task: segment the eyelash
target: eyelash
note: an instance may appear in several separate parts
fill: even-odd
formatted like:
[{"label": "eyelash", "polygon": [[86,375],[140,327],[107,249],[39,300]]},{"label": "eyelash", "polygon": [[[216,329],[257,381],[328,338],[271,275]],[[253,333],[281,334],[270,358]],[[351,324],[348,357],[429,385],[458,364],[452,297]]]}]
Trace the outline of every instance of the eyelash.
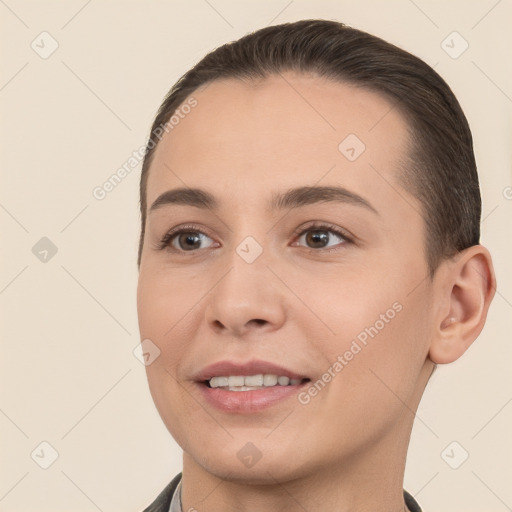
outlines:
[{"label": "eyelash", "polygon": [[[295,237],[300,237],[304,234],[310,231],[327,231],[333,233],[343,239],[345,241],[332,248],[323,248],[317,249],[305,247],[305,249],[314,252],[325,252],[329,253],[341,250],[341,246],[354,243],[353,238],[344,230],[334,225],[317,222],[304,228],[303,227],[299,228],[293,233]],[[198,250],[184,251],[173,247],[169,244],[175,237],[183,233],[198,233],[206,236],[210,238],[207,234],[193,225],[188,225],[173,229],[165,234],[156,246],[156,249],[161,250],[166,249],[171,252],[184,254],[189,253],[197,253]]]}]

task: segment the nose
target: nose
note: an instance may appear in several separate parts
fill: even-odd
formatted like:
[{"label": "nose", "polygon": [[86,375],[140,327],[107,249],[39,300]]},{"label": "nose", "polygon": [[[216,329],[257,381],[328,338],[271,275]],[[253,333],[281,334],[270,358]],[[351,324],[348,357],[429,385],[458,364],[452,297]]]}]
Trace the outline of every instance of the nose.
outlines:
[{"label": "nose", "polygon": [[263,256],[248,264],[236,252],[228,262],[229,268],[216,283],[208,295],[208,302],[205,310],[206,322],[216,333],[238,338],[247,336],[252,332],[263,333],[279,329],[285,321],[285,297],[283,293],[283,286],[279,286],[278,280],[275,276],[267,267]]}]

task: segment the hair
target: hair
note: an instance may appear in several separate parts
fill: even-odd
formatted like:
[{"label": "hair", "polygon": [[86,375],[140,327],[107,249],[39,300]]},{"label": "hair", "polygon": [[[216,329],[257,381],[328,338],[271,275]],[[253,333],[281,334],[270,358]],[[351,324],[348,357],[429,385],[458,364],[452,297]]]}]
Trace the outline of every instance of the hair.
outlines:
[{"label": "hair", "polygon": [[425,227],[424,250],[431,280],[442,259],[452,257],[464,249],[479,243],[480,233],[481,199],[471,132],[466,118],[458,101],[448,85],[435,70],[417,57],[380,38],[336,21],[313,19],[271,26],[248,34],[237,40],[223,45],[210,52],[176,82],[165,98],[157,113],[146,148],[140,182],[141,230],[138,259],[139,269],[143,245],[147,210],[146,191],[150,165],[164,126],[189,96],[203,86],[220,79],[256,80],[289,71],[315,75],[339,82],[360,87],[384,96],[403,116],[409,128],[409,146],[397,178],[399,183],[420,201]]}]

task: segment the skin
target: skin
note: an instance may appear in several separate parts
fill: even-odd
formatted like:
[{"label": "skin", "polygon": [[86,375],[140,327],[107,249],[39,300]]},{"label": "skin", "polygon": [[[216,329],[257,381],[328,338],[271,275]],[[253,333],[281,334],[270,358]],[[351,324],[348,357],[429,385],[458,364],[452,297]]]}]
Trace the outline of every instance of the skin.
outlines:
[{"label": "skin", "polygon": [[[164,137],[155,151],[148,182],[147,199],[148,206],[164,191],[181,187],[200,187],[215,195],[221,204],[217,212],[184,205],[166,205],[148,214],[137,292],[137,302],[141,339],[150,338],[162,354],[146,368],[151,393],[162,420],[183,451],[182,507],[203,511],[295,511],[299,509],[331,511],[407,511],[402,497],[406,455],[415,412],[435,363],[450,363],[462,355],[482,330],[495,287],[491,257],[483,245],[474,246],[443,262],[431,282],[424,253],[425,226],[419,201],[397,184],[401,160],[407,153],[408,130],[405,121],[386,99],[372,92],[317,77],[288,72],[257,81],[219,80],[193,94],[199,104]],[[257,358],[275,362],[317,380],[347,351],[356,336],[398,302],[403,307],[306,406],[293,397],[255,414],[235,414],[217,410],[203,400],[191,375],[208,364],[225,359],[242,362]],[[365,198],[379,214],[355,204],[326,202],[283,211],[268,212],[265,205],[273,193],[304,185],[340,185]],[[173,239],[174,252],[154,248],[169,229],[191,223],[208,236],[191,252],[182,237]],[[346,230],[354,237],[351,243],[330,232],[323,245],[293,231],[318,220]],[[352,163],[337,148],[349,133],[356,134],[367,147]],[[249,265],[235,250],[248,235],[253,237],[264,251]],[[261,459],[250,468],[242,464],[236,453],[249,441],[261,451]]]}]

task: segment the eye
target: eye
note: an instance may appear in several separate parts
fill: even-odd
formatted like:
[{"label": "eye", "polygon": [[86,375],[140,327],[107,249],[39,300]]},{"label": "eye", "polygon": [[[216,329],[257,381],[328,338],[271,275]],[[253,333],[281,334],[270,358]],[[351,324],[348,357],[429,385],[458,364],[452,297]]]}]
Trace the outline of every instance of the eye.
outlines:
[{"label": "eye", "polygon": [[201,247],[201,243],[211,238],[207,235],[193,226],[185,226],[180,228],[174,229],[166,233],[159,243],[157,248],[162,249],[167,248],[171,251],[178,252],[191,252],[208,247],[212,244]]},{"label": "eye", "polygon": [[[307,248],[314,250],[316,249],[321,250],[331,246],[328,245],[332,238],[332,234],[341,241],[336,244],[339,246],[352,242],[351,238],[342,230],[336,226],[324,224],[315,224],[303,229],[298,233],[299,237],[299,243],[303,238],[307,244],[312,244]],[[328,249],[331,251],[334,249]]]},{"label": "eye", "polygon": [[[193,252],[213,246],[218,248],[219,244],[213,242],[209,236],[195,226],[189,225],[175,228],[166,233],[158,243],[155,248],[161,250],[166,249],[172,252],[178,253]],[[321,223],[316,223],[305,228],[301,227],[294,234],[299,237],[299,243],[304,239],[309,246],[305,248],[316,252],[324,250],[328,252],[335,251],[341,246],[352,242],[352,238],[342,229],[333,225]],[[339,242],[334,244],[334,248],[328,249],[331,245],[333,234],[335,243],[337,238]],[[201,245],[209,240],[211,243]]]}]

